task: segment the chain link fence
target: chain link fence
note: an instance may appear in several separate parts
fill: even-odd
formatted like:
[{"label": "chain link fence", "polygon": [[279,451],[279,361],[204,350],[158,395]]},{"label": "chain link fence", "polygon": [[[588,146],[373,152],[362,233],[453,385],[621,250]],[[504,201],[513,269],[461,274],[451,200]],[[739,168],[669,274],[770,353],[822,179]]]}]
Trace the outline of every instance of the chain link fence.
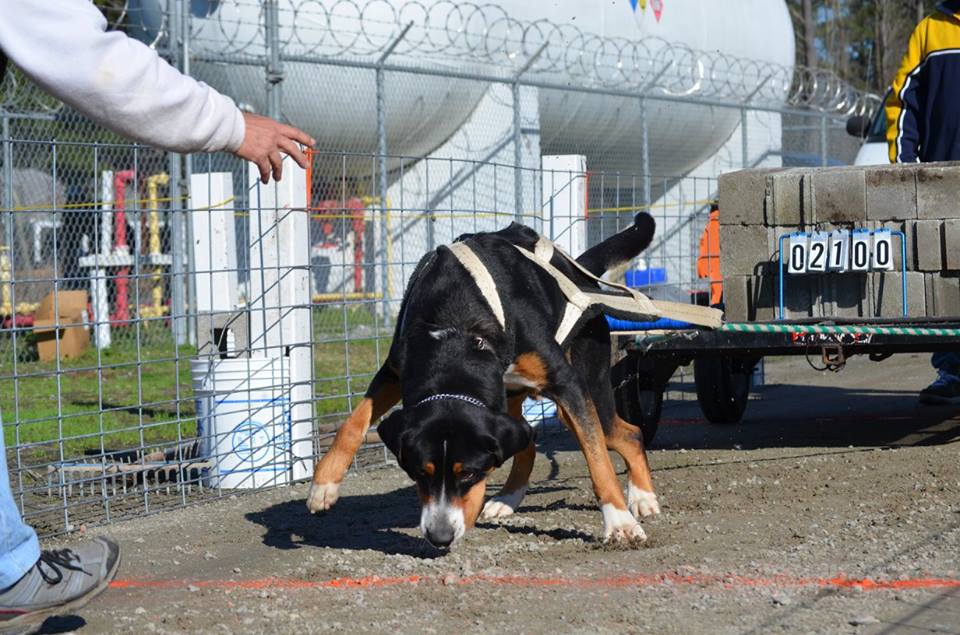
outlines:
[{"label": "chain link fence", "polygon": [[[653,213],[659,229],[653,245],[623,276],[655,297],[685,301],[709,292],[710,280],[697,274],[698,248],[720,172],[752,166],[849,164],[859,143],[844,133],[846,115],[870,113],[877,100],[852,90],[829,75],[694,50],[652,38],[639,41],[608,39],[544,20],[525,24],[493,5],[342,0],[171,2],[133,2],[114,18],[120,27],[154,47],[173,64],[232,96],[243,107],[307,128],[319,141],[306,172],[289,165],[282,185],[259,186],[244,163],[229,155],[180,156],[126,143],[43,94],[12,68],[2,82],[0,184],[0,409],[12,486],[28,521],[48,535],[304,478],[387,354],[403,290],[422,254],[465,233],[497,229],[512,221],[527,223],[574,253],[629,225],[638,210]],[[356,465],[384,465],[388,457],[372,430]],[[550,416],[540,403],[527,412],[532,420]]]}]

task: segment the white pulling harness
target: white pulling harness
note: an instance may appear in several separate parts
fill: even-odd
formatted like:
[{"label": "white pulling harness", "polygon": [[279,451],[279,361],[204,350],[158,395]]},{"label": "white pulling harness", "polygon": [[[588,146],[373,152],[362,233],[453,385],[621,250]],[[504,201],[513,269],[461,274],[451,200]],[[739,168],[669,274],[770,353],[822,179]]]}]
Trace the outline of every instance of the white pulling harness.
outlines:
[{"label": "white pulling harness", "polygon": [[[600,312],[610,313],[622,318],[643,321],[669,318],[708,328],[720,327],[722,313],[717,309],[687,304],[652,300],[636,290],[621,284],[607,281],[596,276],[546,238],[540,236],[533,251],[514,244],[518,251],[556,280],[557,284],[567,300],[565,310],[555,335],[558,344],[563,345],[587,313],[590,318]],[[462,265],[470,274],[502,329],[507,327],[502,303],[493,277],[465,240],[447,246]],[[602,289],[584,290],[549,262],[554,254],[558,254],[584,275],[601,286]]]}]

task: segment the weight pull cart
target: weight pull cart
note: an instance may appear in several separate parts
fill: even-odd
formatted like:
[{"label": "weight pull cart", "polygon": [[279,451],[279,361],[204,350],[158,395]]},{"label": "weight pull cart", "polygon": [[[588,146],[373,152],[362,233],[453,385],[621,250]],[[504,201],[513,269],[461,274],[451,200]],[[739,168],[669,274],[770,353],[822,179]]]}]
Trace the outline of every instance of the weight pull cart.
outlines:
[{"label": "weight pull cart", "polygon": [[960,318],[809,318],[766,322],[726,323],[716,330],[704,330],[654,322],[633,326],[639,330],[622,330],[627,326],[611,321],[617,351],[612,373],[618,413],[626,420],[640,427],[648,444],[656,434],[667,383],[678,367],[693,363],[697,400],[706,419],[713,424],[734,424],[741,420],[748,401],[753,370],[762,357],[777,355],[820,355],[824,369],[838,370],[851,355],[868,355],[873,361],[881,361],[897,353],[960,351]]}]

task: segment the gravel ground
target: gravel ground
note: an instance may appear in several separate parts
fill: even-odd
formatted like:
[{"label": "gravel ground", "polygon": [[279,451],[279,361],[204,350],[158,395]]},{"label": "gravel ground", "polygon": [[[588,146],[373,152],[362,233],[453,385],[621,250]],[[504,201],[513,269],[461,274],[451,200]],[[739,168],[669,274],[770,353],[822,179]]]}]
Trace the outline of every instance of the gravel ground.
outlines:
[{"label": "gravel ground", "polygon": [[[500,522],[482,524],[445,556],[419,538],[417,500],[409,480],[395,467],[349,475],[333,512],[311,517],[304,508],[306,485],[259,493],[113,525],[109,530],[125,547],[119,583],[78,615],[48,620],[46,632],[189,632],[270,633],[335,631],[476,632],[824,633],[960,632],[960,408],[919,408],[914,394],[932,378],[927,356],[900,356],[879,364],[855,358],[841,374],[816,374],[800,359],[768,361],[767,385],[757,391],[741,426],[705,425],[693,401],[670,403],[650,458],[664,514],[644,523],[650,540],[638,550],[609,549],[598,542],[601,524],[582,458],[565,430],[549,429],[542,434],[531,490],[516,515]],[[496,485],[507,475],[503,469],[493,477]]]}]

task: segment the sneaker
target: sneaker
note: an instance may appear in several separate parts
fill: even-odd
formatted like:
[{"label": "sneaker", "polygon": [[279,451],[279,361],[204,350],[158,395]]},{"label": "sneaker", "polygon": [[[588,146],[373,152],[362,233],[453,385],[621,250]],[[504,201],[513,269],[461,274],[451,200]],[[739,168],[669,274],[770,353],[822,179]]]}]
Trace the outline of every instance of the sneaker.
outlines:
[{"label": "sneaker", "polygon": [[37,563],[16,583],[0,592],[0,635],[30,633],[39,628],[46,618],[66,613],[79,608],[105,590],[118,571],[120,559],[119,545],[108,538],[99,537],[74,549],[44,550]]},{"label": "sneaker", "polygon": [[938,371],[938,378],[930,385],[919,393],[919,402],[923,404],[937,405],[948,404],[955,404],[960,403],[960,378],[944,371]]}]

